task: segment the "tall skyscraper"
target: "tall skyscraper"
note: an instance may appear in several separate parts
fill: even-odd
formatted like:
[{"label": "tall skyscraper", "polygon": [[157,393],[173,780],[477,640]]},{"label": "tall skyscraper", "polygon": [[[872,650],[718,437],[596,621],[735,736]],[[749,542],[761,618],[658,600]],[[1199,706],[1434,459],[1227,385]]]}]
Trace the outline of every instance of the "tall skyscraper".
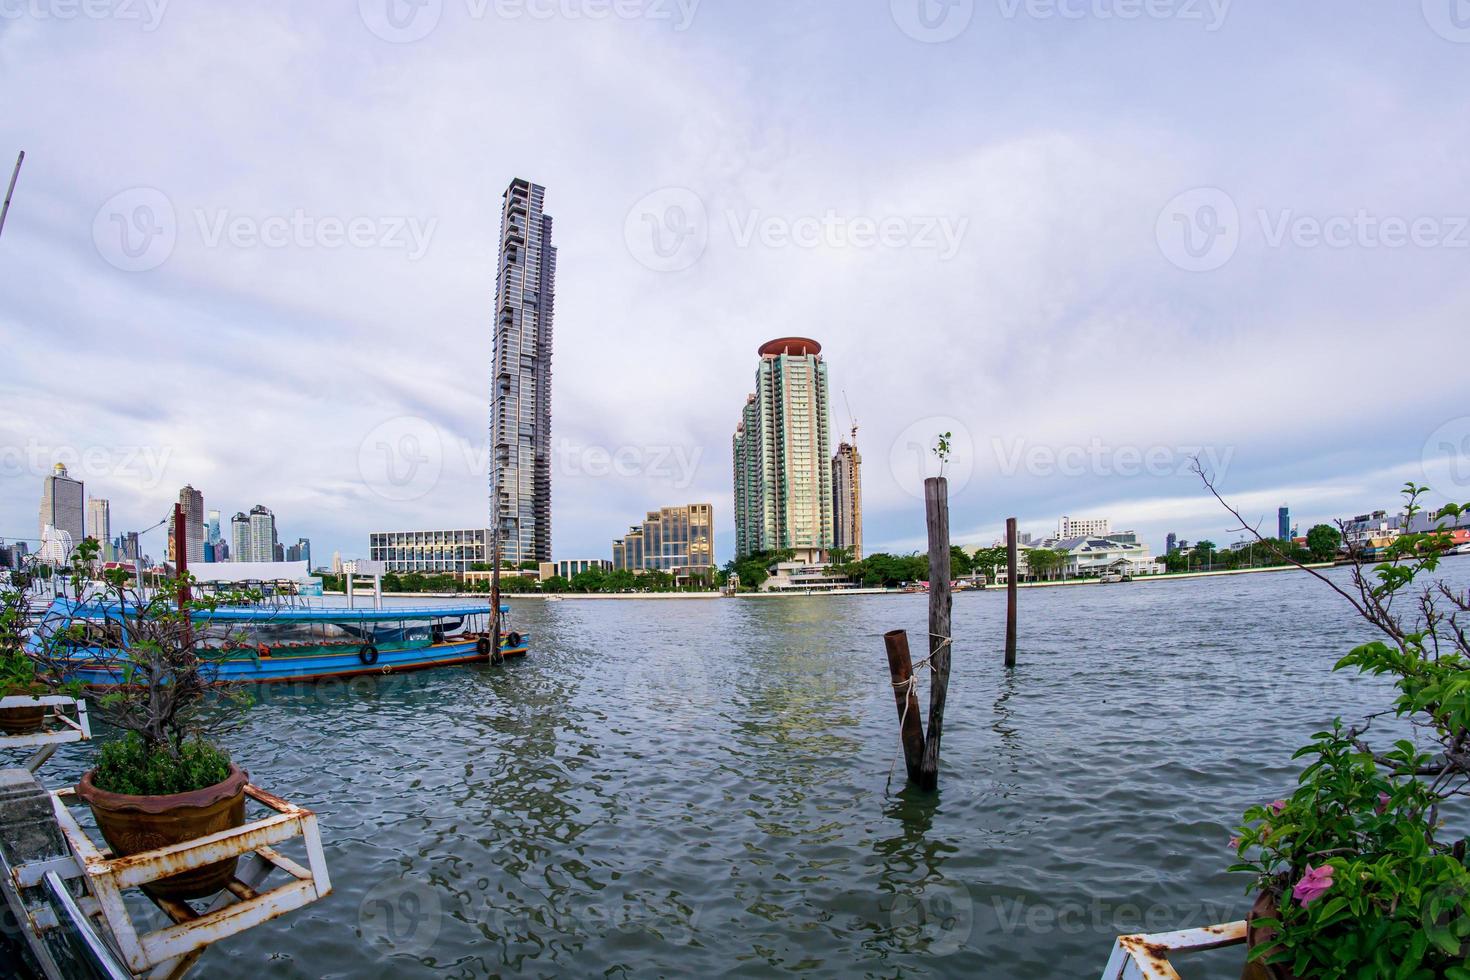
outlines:
[{"label": "tall skyscraper", "polygon": [[[66,467],[57,462],[52,475],[45,477],[39,511],[38,537],[45,538],[45,529],[48,525],[58,532],[65,530],[73,547],[84,539],[84,486],[82,482],[69,477]],[[54,533],[53,540],[61,540]]]},{"label": "tall skyscraper", "polygon": [[749,395],[733,439],[736,540],[737,557],[744,557],[754,553],[790,549],[799,561],[820,562],[833,543],[833,499],[827,366],[820,356],[821,344],[807,338],[781,338],[761,347],[755,394]]},{"label": "tall skyscraper", "polygon": [[184,515],[187,562],[190,566],[204,563],[205,558],[204,553],[204,501],[202,493],[191,486],[187,485],[179,491],[179,501]]},{"label": "tall skyscraper", "polygon": [[249,517],[249,556],[242,560],[256,562],[273,562],[277,560],[277,535],[273,512],[262,505],[257,505],[251,509]]},{"label": "tall skyscraper", "polygon": [[853,425],[851,442],[841,442],[832,460],[832,482],[834,509],[834,547],[849,550],[852,561],[861,560],[863,556],[861,456],[857,449],[857,426]]},{"label": "tall skyscraper", "polygon": [[490,501],[492,527],[499,527],[503,559],[514,563],[551,560],[551,368],[557,250],[552,245],[552,218],[543,212],[544,187],[516,178],[504,193],[496,292],[490,438],[493,464],[492,495],[498,490],[499,499]]},{"label": "tall skyscraper", "polygon": [[218,545],[221,540],[220,510],[213,509],[208,511],[207,529],[206,538],[207,543],[213,545]]},{"label": "tall skyscraper", "polygon": [[1291,529],[1289,508],[1284,506],[1278,510],[1278,539],[1288,541],[1292,538]]},{"label": "tall skyscraper", "polygon": [[230,549],[232,560],[236,562],[247,562],[252,560],[251,533],[250,517],[242,512],[238,512],[231,520],[231,545]]},{"label": "tall skyscraper", "polygon": [[99,556],[105,561],[113,560],[114,555],[110,524],[110,504],[107,499],[92,498],[87,503],[86,536],[95,539],[100,547]]}]

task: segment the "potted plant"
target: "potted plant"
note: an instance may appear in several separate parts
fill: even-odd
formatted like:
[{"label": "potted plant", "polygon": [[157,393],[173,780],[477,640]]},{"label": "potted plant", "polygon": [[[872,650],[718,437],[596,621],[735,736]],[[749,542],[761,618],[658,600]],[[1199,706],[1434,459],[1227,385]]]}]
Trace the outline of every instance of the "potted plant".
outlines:
[{"label": "potted plant", "polygon": [[[211,624],[208,617],[219,605],[257,599],[255,594],[216,595],[206,599],[191,598],[189,577],[164,580],[150,593],[129,587],[126,570],[109,571],[80,616],[50,638],[38,655],[56,676],[64,676],[72,653],[81,646],[92,665],[105,665],[118,680],[95,700],[97,715],[124,734],[100,749],[96,766],[83,776],[75,792],[91,809],[101,834],[116,855],[122,856],[184,842],[243,825],[246,774],[208,735],[244,700],[216,685],[214,668],[235,639]],[[233,857],[143,886],[157,898],[188,899],[207,897],[225,887],[236,869]],[[80,581],[97,548],[90,538],[79,547],[73,562]]]},{"label": "potted plant", "polygon": [[[1449,542],[1446,534],[1402,533],[1371,570],[1355,559],[1346,589],[1320,574],[1380,636],[1352,650],[1335,668],[1390,678],[1397,692],[1392,704],[1349,729],[1340,718],[1295,754],[1307,763],[1288,797],[1247,810],[1236,842],[1240,861],[1231,870],[1248,872],[1257,898],[1249,922],[1249,977],[1380,977],[1470,980],[1470,873],[1464,837],[1470,777],[1470,595],[1441,581],[1428,582]],[[1427,490],[1409,483],[1405,490],[1408,527],[1424,511],[1419,500]],[[1451,505],[1437,512],[1441,520],[1470,510]]]}]

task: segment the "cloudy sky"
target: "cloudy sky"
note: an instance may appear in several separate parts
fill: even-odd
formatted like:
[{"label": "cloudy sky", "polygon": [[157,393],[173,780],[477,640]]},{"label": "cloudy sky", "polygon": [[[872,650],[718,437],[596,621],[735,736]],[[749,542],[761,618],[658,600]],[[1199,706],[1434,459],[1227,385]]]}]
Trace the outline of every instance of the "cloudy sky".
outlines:
[{"label": "cloudy sky", "polygon": [[514,176],[545,184],[559,249],[554,391],[554,534],[557,557],[607,557],[611,539],[652,506],[713,499],[722,561],[732,548],[729,440],[764,340],[791,333],[820,339],[831,367],[834,427],[860,426],[869,550],[921,546],[924,445],[940,430],[956,433],[952,522],[963,540],[988,544],[1008,514],[1043,532],[1062,514],[1109,517],[1161,546],[1165,532],[1229,541],[1231,521],[1204,494],[1187,461],[1200,452],[1248,515],[1270,517],[1285,503],[1302,524],[1391,504],[1404,480],[1428,480],[1443,494],[1470,499],[1470,410],[1465,339],[1470,298],[1470,11],[1462,0],[702,0],[343,0],[241,4],[187,0],[0,0],[0,163],[27,154],[0,249],[0,537],[35,537],[40,479],[58,457],[112,504],[114,532],[155,524],[186,481],[226,516],[262,502],[276,511],[282,539],[310,536],[318,558],[364,554],[369,530],[484,526],[486,511],[485,436],[499,195]]}]

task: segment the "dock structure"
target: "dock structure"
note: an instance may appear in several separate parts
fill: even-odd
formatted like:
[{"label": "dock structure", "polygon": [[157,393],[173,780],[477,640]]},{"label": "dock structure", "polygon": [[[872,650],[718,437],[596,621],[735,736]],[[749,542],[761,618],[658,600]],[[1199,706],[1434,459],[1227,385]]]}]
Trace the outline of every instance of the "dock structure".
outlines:
[{"label": "dock structure", "polygon": [[[85,703],[64,697],[48,697],[48,726],[36,733],[0,737],[0,748],[38,748],[27,767],[0,771],[0,954],[43,980],[79,980],[83,978],[174,980],[187,974],[210,945],[328,896],[332,888],[315,814],[247,783],[243,792],[257,814],[240,827],[143,853],[118,856],[92,840],[68,805],[76,801],[74,789],[48,790],[34,772],[60,743],[90,739]],[[171,922],[161,928],[145,928],[129,908],[124,894],[177,874],[234,857],[241,859],[232,880],[216,897],[193,904],[146,894]],[[304,866],[276,849],[294,839],[306,853]],[[280,884],[266,886],[275,871],[282,872]]]}]

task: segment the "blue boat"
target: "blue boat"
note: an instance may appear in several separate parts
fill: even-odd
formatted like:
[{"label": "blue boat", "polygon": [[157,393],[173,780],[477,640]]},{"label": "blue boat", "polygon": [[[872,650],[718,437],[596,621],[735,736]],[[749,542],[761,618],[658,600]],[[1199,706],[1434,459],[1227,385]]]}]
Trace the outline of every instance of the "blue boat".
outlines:
[{"label": "blue boat", "polygon": [[[211,682],[258,684],[319,681],[369,674],[386,674],[494,660],[489,608],[482,605],[364,609],[281,606],[224,607],[192,616],[203,634],[228,634],[228,639],[200,640],[209,652],[203,657]],[[126,641],[127,617],[119,605],[57,599],[48,609],[31,640],[34,650],[82,620],[86,639],[61,639],[69,676],[92,688],[123,684],[122,668],[127,662],[126,650],[104,645]],[[530,636],[505,627],[509,607],[501,606],[500,657],[521,658],[529,652]]]}]

